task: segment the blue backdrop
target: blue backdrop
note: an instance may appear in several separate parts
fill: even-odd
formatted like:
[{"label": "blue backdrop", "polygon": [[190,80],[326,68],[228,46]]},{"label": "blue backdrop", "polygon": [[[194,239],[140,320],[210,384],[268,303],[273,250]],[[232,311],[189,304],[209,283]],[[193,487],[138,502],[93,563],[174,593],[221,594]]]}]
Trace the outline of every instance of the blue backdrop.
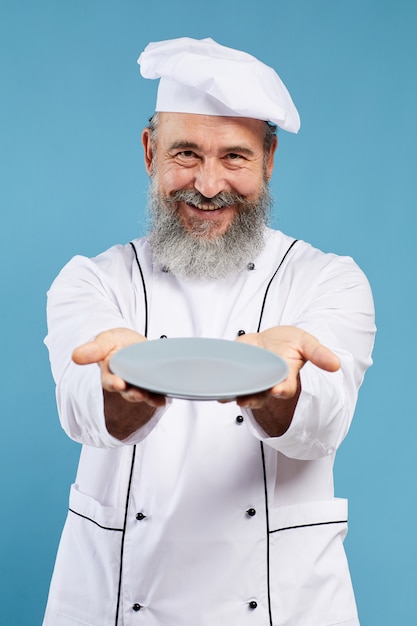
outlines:
[{"label": "blue backdrop", "polygon": [[147,181],[142,162],[140,133],[153,109],[156,83],[142,80],[135,59],[149,41],[181,36],[206,37],[249,52],[276,67],[289,88],[302,117],[302,129],[298,136],[282,134],[272,188],[276,199],[274,225],[325,250],[352,255],[367,273],[374,290],[379,330],[374,357],[375,364],[366,377],[352,428],[338,455],[336,474],[337,495],[350,498],[350,532],[346,543],[363,626],[401,626],[417,624],[416,585],[416,409],[409,396],[415,383],[416,309],[415,251],[416,218],[417,4],[412,0],[291,0],[232,0],[143,2],[136,0],[2,0],[0,11],[1,83],[0,146],[2,373],[1,528],[1,625],[35,626],[41,623],[54,557],[67,506],[67,492],[75,474],[79,448],[60,431],[46,349],[42,343],[45,332],[45,291],[60,268],[74,254],[92,255],[142,233]]}]

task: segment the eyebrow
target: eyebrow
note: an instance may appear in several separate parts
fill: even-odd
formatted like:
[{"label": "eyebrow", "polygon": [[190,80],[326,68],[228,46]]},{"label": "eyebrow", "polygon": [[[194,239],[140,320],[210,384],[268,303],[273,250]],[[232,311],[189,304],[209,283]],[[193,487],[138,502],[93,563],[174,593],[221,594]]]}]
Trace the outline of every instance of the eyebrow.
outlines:
[{"label": "eyebrow", "polygon": [[195,143],[187,141],[177,141],[170,145],[170,150],[183,149],[181,150],[191,149],[196,150],[194,149],[199,149],[199,146]]},{"label": "eyebrow", "polygon": [[[176,141],[170,146],[169,150],[201,150],[201,147],[197,144],[193,142],[182,140]],[[248,156],[255,156],[254,151],[247,147],[239,145],[235,145],[228,147],[224,148],[220,151],[227,153],[233,153],[244,154]]]}]

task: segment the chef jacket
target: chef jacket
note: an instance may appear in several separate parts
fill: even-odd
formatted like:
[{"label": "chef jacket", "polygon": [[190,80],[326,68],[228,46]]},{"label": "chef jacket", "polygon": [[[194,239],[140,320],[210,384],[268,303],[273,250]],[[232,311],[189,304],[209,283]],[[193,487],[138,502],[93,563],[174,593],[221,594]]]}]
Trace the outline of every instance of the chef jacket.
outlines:
[{"label": "chef jacket", "polygon": [[[147,238],[114,247],[93,259],[76,256],[63,269],[48,293],[48,333],[47,337],[61,423],[68,436],[82,444],[77,478],[70,491],[69,510],[59,547],[43,626],[322,626],[359,624],[343,542],[347,529],[347,500],[334,498],[333,471],[335,452],[348,430],[365,370],[371,363],[374,329],[373,301],[367,279],[351,258],[322,253],[308,244],[267,229],[265,250],[239,274],[219,280],[184,280],[153,263]],[[255,332],[277,325],[294,325],[311,333],[340,356],[341,370],[330,374],[308,363],[301,370],[302,389],[291,425],[281,437],[269,437],[256,422],[251,411],[230,403],[169,399],[144,426],[121,442],[106,430],[99,368],[96,364],[80,366],[71,362],[71,350],[103,331],[120,326],[133,329],[156,341],[164,337],[208,337],[234,340],[238,334]]]}]

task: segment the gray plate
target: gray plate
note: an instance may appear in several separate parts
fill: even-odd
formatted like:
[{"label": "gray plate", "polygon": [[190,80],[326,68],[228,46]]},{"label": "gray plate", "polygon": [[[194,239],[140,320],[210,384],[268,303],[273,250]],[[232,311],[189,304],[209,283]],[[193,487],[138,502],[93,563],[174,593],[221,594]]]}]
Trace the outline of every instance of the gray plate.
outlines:
[{"label": "gray plate", "polygon": [[110,360],[110,370],[130,384],[140,388],[170,397],[193,400],[226,400],[267,390],[286,378],[289,369],[285,361],[270,351],[239,342],[218,339],[196,338],[174,338],[147,341],[129,346],[117,352]]}]

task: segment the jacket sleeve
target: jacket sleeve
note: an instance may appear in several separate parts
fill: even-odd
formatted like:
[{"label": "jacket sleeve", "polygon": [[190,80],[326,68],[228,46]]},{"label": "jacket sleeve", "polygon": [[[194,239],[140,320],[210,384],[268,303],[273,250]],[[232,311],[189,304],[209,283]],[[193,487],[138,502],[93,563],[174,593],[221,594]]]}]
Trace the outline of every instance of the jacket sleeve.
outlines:
[{"label": "jacket sleeve", "polygon": [[[373,349],[375,329],[373,300],[369,284],[364,274],[350,258],[331,255],[323,255],[327,262],[316,268],[312,259],[310,268],[295,266],[295,272],[289,272],[287,278],[292,284],[290,292],[292,299],[297,298],[300,304],[293,301],[292,312],[280,323],[293,325],[303,329],[315,336],[339,356],[341,363],[341,369],[334,373],[326,372],[307,362],[300,372],[302,391],[290,427],[283,436],[274,438],[268,437],[255,420],[251,411],[246,412],[252,433],[267,444],[290,458],[304,460],[315,459],[334,453],[347,433],[354,413],[359,389],[363,381],[365,372],[372,363],[371,354]],[[300,279],[297,272],[302,274]]]},{"label": "jacket sleeve", "polygon": [[[129,443],[136,443],[144,438],[155,425],[165,409],[158,409],[150,421],[132,437],[123,442],[111,436],[106,429],[104,411],[103,394],[99,366],[95,364],[81,366],[74,363],[70,357],[74,348],[92,339],[101,332],[114,328],[127,327],[143,333],[143,328],[137,328],[138,322],[126,301],[131,298],[131,280],[132,264],[121,246],[118,251],[92,259],[79,256],[73,258],[63,269],[53,283],[48,293],[47,304],[48,333],[45,342],[49,352],[52,372],[56,385],[57,406],[62,427],[70,438],[80,443],[96,447],[114,447]],[[117,284],[110,280],[106,268],[112,264],[112,274],[118,276]],[[129,283],[129,290],[122,287]]]}]

